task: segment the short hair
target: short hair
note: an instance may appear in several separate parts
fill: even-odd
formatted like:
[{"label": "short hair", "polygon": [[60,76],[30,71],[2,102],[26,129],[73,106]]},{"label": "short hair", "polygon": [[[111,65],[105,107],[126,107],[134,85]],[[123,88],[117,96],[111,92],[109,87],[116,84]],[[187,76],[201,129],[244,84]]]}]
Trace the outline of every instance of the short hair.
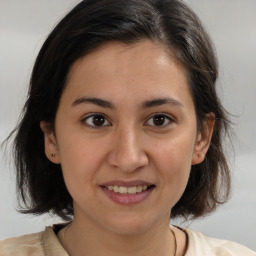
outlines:
[{"label": "short hair", "polygon": [[198,129],[202,129],[203,122],[212,111],[215,115],[215,126],[210,146],[203,163],[191,166],[190,176],[185,191],[180,199],[172,209],[171,218],[180,217],[193,219],[204,216],[214,211],[218,205],[224,203],[228,199],[230,190],[230,172],[224,152],[222,143],[225,135],[229,133],[230,124],[227,112],[222,105],[216,91],[216,82],[218,75],[217,60],[213,46],[209,37],[195,13],[185,4],[180,0],[84,0],[72,9],[56,26],[46,39],[38,55],[33,68],[27,100],[24,107],[22,117],[14,132],[16,133],[13,146],[14,157],[17,171],[17,187],[18,197],[21,203],[21,212],[35,214],[52,213],[66,220],[72,219],[73,213],[73,201],[65,185],[60,165],[53,164],[47,158],[44,151],[44,136],[40,128],[40,121],[46,121],[54,128],[54,123],[59,101],[66,84],[69,71],[75,61],[93,51],[107,42],[119,42],[127,44],[132,44],[147,39],[170,50],[173,56],[185,69],[185,73],[195,107]]}]

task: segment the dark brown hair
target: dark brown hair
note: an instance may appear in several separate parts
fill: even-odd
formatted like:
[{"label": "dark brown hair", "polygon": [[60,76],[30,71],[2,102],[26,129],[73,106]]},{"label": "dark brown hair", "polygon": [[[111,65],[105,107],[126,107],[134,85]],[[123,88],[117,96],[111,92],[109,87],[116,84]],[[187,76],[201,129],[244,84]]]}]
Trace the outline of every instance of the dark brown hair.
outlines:
[{"label": "dark brown hair", "polygon": [[207,118],[207,114],[213,112],[216,118],[212,141],[205,159],[201,164],[192,166],[189,180],[184,194],[172,210],[172,217],[197,218],[211,212],[228,198],[230,187],[230,177],[228,165],[223,151],[222,142],[229,129],[229,123],[226,112],[223,108],[216,92],[216,81],[218,74],[216,57],[210,40],[198,18],[189,7],[179,0],[86,0],[81,2],[64,17],[53,30],[44,43],[39,53],[34,66],[31,78],[27,101],[24,106],[22,119],[15,130],[16,134],[14,142],[14,154],[17,171],[17,191],[23,205],[23,213],[41,214],[49,212],[57,215],[64,219],[69,219],[73,214],[73,206],[72,199],[65,185],[60,165],[55,165],[48,160],[44,152],[44,139],[39,124],[43,119],[54,126],[55,116],[71,65],[78,59],[107,42],[115,41],[130,44],[146,39],[165,46],[170,50],[178,62],[185,68],[189,86],[194,101],[199,129],[202,128],[203,121]]}]

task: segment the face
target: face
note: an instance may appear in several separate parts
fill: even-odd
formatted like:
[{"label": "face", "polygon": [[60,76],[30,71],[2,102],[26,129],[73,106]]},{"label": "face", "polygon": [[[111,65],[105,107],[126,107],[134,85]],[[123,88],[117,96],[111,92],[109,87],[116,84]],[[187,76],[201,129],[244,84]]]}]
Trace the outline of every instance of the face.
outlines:
[{"label": "face", "polygon": [[[73,199],[74,205],[74,220],[89,223],[94,226],[102,229],[121,234],[130,234],[144,231],[161,224],[168,225],[171,209],[181,197],[188,181],[191,165],[200,163],[203,159],[207,149],[210,135],[203,137],[197,129],[196,116],[193,101],[188,86],[184,70],[162,47],[149,41],[145,41],[130,45],[125,45],[117,42],[109,43],[75,62],[70,70],[67,85],[61,97],[55,121],[55,132],[48,130],[45,123],[41,121],[41,127],[45,135],[45,149],[47,157],[53,162],[61,165],[66,185]],[[55,153],[55,157],[50,156]]]}]

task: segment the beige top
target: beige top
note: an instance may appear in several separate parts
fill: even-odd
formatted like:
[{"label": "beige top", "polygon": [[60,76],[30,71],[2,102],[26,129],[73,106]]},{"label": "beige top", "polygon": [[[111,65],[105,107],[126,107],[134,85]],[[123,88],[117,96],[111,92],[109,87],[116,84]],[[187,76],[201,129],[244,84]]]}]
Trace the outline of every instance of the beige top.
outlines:
[{"label": "beige top", "polygon": [[[7,239],[0,242],[0,256],[68,256],[67,252],[64,249],[60,243],[52,227],[46,227],[45,231],[33,234],[25,235],[20,237]],[[245,247],[239,244],[230,241],[211,238],[207,237],[202,234],[198,232],[194,232],[187,229],[185,231],[188,237],[188,247],[185,256],[243,256],[256,256],[256,253]]]}]

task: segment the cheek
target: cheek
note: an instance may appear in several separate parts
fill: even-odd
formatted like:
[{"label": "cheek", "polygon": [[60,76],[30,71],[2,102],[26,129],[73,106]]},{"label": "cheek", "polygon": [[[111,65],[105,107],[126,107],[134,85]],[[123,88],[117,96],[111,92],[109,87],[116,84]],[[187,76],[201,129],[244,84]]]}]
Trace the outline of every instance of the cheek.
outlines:
[{"label": "cheek", "polygon": [[79,194],[82,186],[85,190],[92,185],[96,183],[95,179],[97,172],[100,168],[100,166],[104,157],[103,155],[104,153],[101,144],[94,141],[94,144],[87,139],[83,139],[83,136],[69,136],[68,139],[64,137],[60,137],[59,150],[60,158],[62,169],[63,174],[66,185],[71,194]]},{"label": "cheek", "polygon": [[179,194],[182,194],[187,184],[190,172],[193,153],[194,142],[190,139],[194,137],[187,136],[189,137],[177,137],[173,139],[168,140],[163,143],[156,143],[152,148],[154,156],[153,158],[154,164],[157,170],[161,173],[161,177],[163,178],[162,182],[166,184],[165,189],[175,191]]},{"label": "cheek", "polygon": [[153,156],[154,153],[154,158],[159,160],[158,162],[167,167],[171,165],[173,168],[171,169],[179,169],[179,167],[186,166],[191,166],[191,164],[194,148],[194,139],[193,141],[194,136],[188,136],[176,136],[175,138],[171,138],[164,140],[166,141],[157,142],[153,144],[151,150]]}]

